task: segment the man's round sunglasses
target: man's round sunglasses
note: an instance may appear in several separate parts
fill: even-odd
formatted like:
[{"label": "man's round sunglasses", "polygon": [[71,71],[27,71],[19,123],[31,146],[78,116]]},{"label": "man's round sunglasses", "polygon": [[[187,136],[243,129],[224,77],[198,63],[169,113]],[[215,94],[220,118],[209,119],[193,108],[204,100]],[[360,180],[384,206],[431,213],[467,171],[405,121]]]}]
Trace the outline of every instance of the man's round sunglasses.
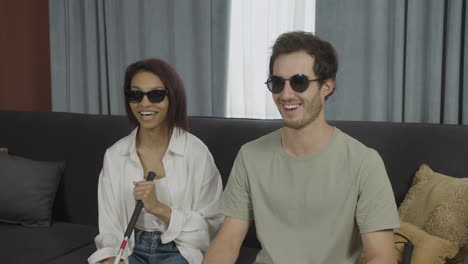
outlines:
[{"label": "man's round sunglasses", "polygon": [[160,90],[156,89],[147,92],[143,92],[138,90],[125,90],[125,95],[127,98],[129,102],[141,102],[144,96],[146,95],[149,101],[153,103],[158,103],[163,101],[168,92],[167,90]]},{"label": "man's round sunglasses", "polygon": [[286,80],[290,80],[290,85],[294,91],[302,93],[303,92],[309,87],[309,82],[314,81],[320,81],[320,79],[309,79],[308,76],[301,74],[294,74],[290,79],[285,79],[281,77],[273,75],[269,77],[265,83],[270,91],[275,94],[281,93],[284,88]]}]

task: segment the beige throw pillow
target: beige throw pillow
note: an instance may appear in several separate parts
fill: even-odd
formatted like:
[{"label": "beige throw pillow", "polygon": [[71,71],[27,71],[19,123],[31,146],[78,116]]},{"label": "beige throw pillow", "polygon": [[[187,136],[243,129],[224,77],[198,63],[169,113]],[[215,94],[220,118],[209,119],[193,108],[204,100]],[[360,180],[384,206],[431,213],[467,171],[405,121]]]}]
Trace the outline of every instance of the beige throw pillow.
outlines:
[{"label": "beige throw pillow", "polygon": [[[457,242],[452,242],[429,234],[417,227],[407,222],[400,222],[400,228],[394,230],[394,232],[402,235],[408,238],[414,245],[411,262],[413,264],[443,264],[448,263],[445,259],[452,259],[457,253],[459,249],[459,246]],[[394,240],[395,238],[395,248],[398,259],[398,263],[401,263],[404,245],[405,244],[397,242],[406,242],[406,240],[395,233]],[[365,253],[362,253],[359,264],[365,264],[366,262]]]},{"label": "beige throw pillow", "polygon": [[[442,264],[446,263],[446,258],[449,259],[453,258],[457,253],[459,249],[459,244],[456,242],[452,242],[429,234],[417,227],[407,222],[401,222],[401,227],[395,230],[395,232],[399,233],[410,239],[414,246],[411,264],[427,264],[429,263],[434,264],[438,263]],[[403,252],[404,244],[400,243],[396,243],[396,248],[398,252],[398,263],[401,262]],[[406,242],[405,239],[395,234],[395,242]]]},{"label": "beige throw pillow", "polygon": [[415,175],[412,185],[399,209],[399,214],[402,221],[411,223],[430,234],[450,241],[457,242],[462,246],[468,245],[468,178],[455,178],[434,172],[429,166],[423,164]]}]

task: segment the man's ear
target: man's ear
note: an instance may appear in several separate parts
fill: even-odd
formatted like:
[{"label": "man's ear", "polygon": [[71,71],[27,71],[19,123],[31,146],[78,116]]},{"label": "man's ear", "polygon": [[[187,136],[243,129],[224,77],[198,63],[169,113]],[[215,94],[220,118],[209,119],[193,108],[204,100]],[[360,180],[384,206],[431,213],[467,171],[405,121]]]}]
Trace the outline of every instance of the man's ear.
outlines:
[{"label": "man's ear", "polygon": [[326,97],[327,96],[331,94],[334,90],[335,86],[335,80],[331,79],[326,79],[322,84],[321,90],[321,94]]}]

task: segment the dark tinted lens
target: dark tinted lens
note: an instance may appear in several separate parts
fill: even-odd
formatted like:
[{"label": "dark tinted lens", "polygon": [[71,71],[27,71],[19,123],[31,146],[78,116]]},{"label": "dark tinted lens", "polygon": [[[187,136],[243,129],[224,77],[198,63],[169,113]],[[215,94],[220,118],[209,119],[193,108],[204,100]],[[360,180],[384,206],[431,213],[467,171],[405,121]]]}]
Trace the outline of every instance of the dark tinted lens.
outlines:
[{"label": "dark tinted lens", "polygon": [[268,87],[271,92],[277,94],[275,93],[279,93],[283,90],[285,81],[283,78],[276,76],[271,76],[269,79],[268,83]]},{"label": "dark tinted lens", "polygon": [[157,103],[163,101],[165,96],[166,96],[167,92],[167,90],[152,90],[146,93],[146,94],[150,102],[151,101],[153,103]]},{"label": "dark tinted lens", "polygon": [[126,89],[125,94],[129,102],[140,102],[142,99],[144,94],[143,93],[143,92],[135,90],[127,90]]},{"label": "dark tinted lens", "polygon": [[305,75],[299,74],[295,74],[297,75],[292,76],[290,80],[290,84],[293,89],[297,92],[303,92],[308,88],[309,84],[309,80],[307,76]]}]

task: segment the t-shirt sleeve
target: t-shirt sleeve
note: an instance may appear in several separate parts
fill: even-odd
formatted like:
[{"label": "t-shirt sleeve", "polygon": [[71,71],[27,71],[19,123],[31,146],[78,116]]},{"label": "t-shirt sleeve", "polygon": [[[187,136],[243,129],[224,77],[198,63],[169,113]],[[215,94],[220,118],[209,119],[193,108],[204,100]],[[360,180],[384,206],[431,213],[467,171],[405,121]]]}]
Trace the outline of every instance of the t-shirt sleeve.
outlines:
[{"label": "t-shirt sleeve", "polygon": [[356,211],[356,220],[361,233],[373,232],[381,230],[399,228],[399,219],[392,187],[388,178],[383,161],[380,156],[376,151],[372,150],[367,157],[362,163],[360,170],[359,181],[359,193]]},{"label": "t-shirt sleeve", "polygon": [[253,220],[253,212],[247,170],[245,166],[243,155],[243,151],[242,147],[236,158],[232,169],[224,192],[222,196],[221,205],[221,209],[224,215],[232,217],[243,220]]}]

